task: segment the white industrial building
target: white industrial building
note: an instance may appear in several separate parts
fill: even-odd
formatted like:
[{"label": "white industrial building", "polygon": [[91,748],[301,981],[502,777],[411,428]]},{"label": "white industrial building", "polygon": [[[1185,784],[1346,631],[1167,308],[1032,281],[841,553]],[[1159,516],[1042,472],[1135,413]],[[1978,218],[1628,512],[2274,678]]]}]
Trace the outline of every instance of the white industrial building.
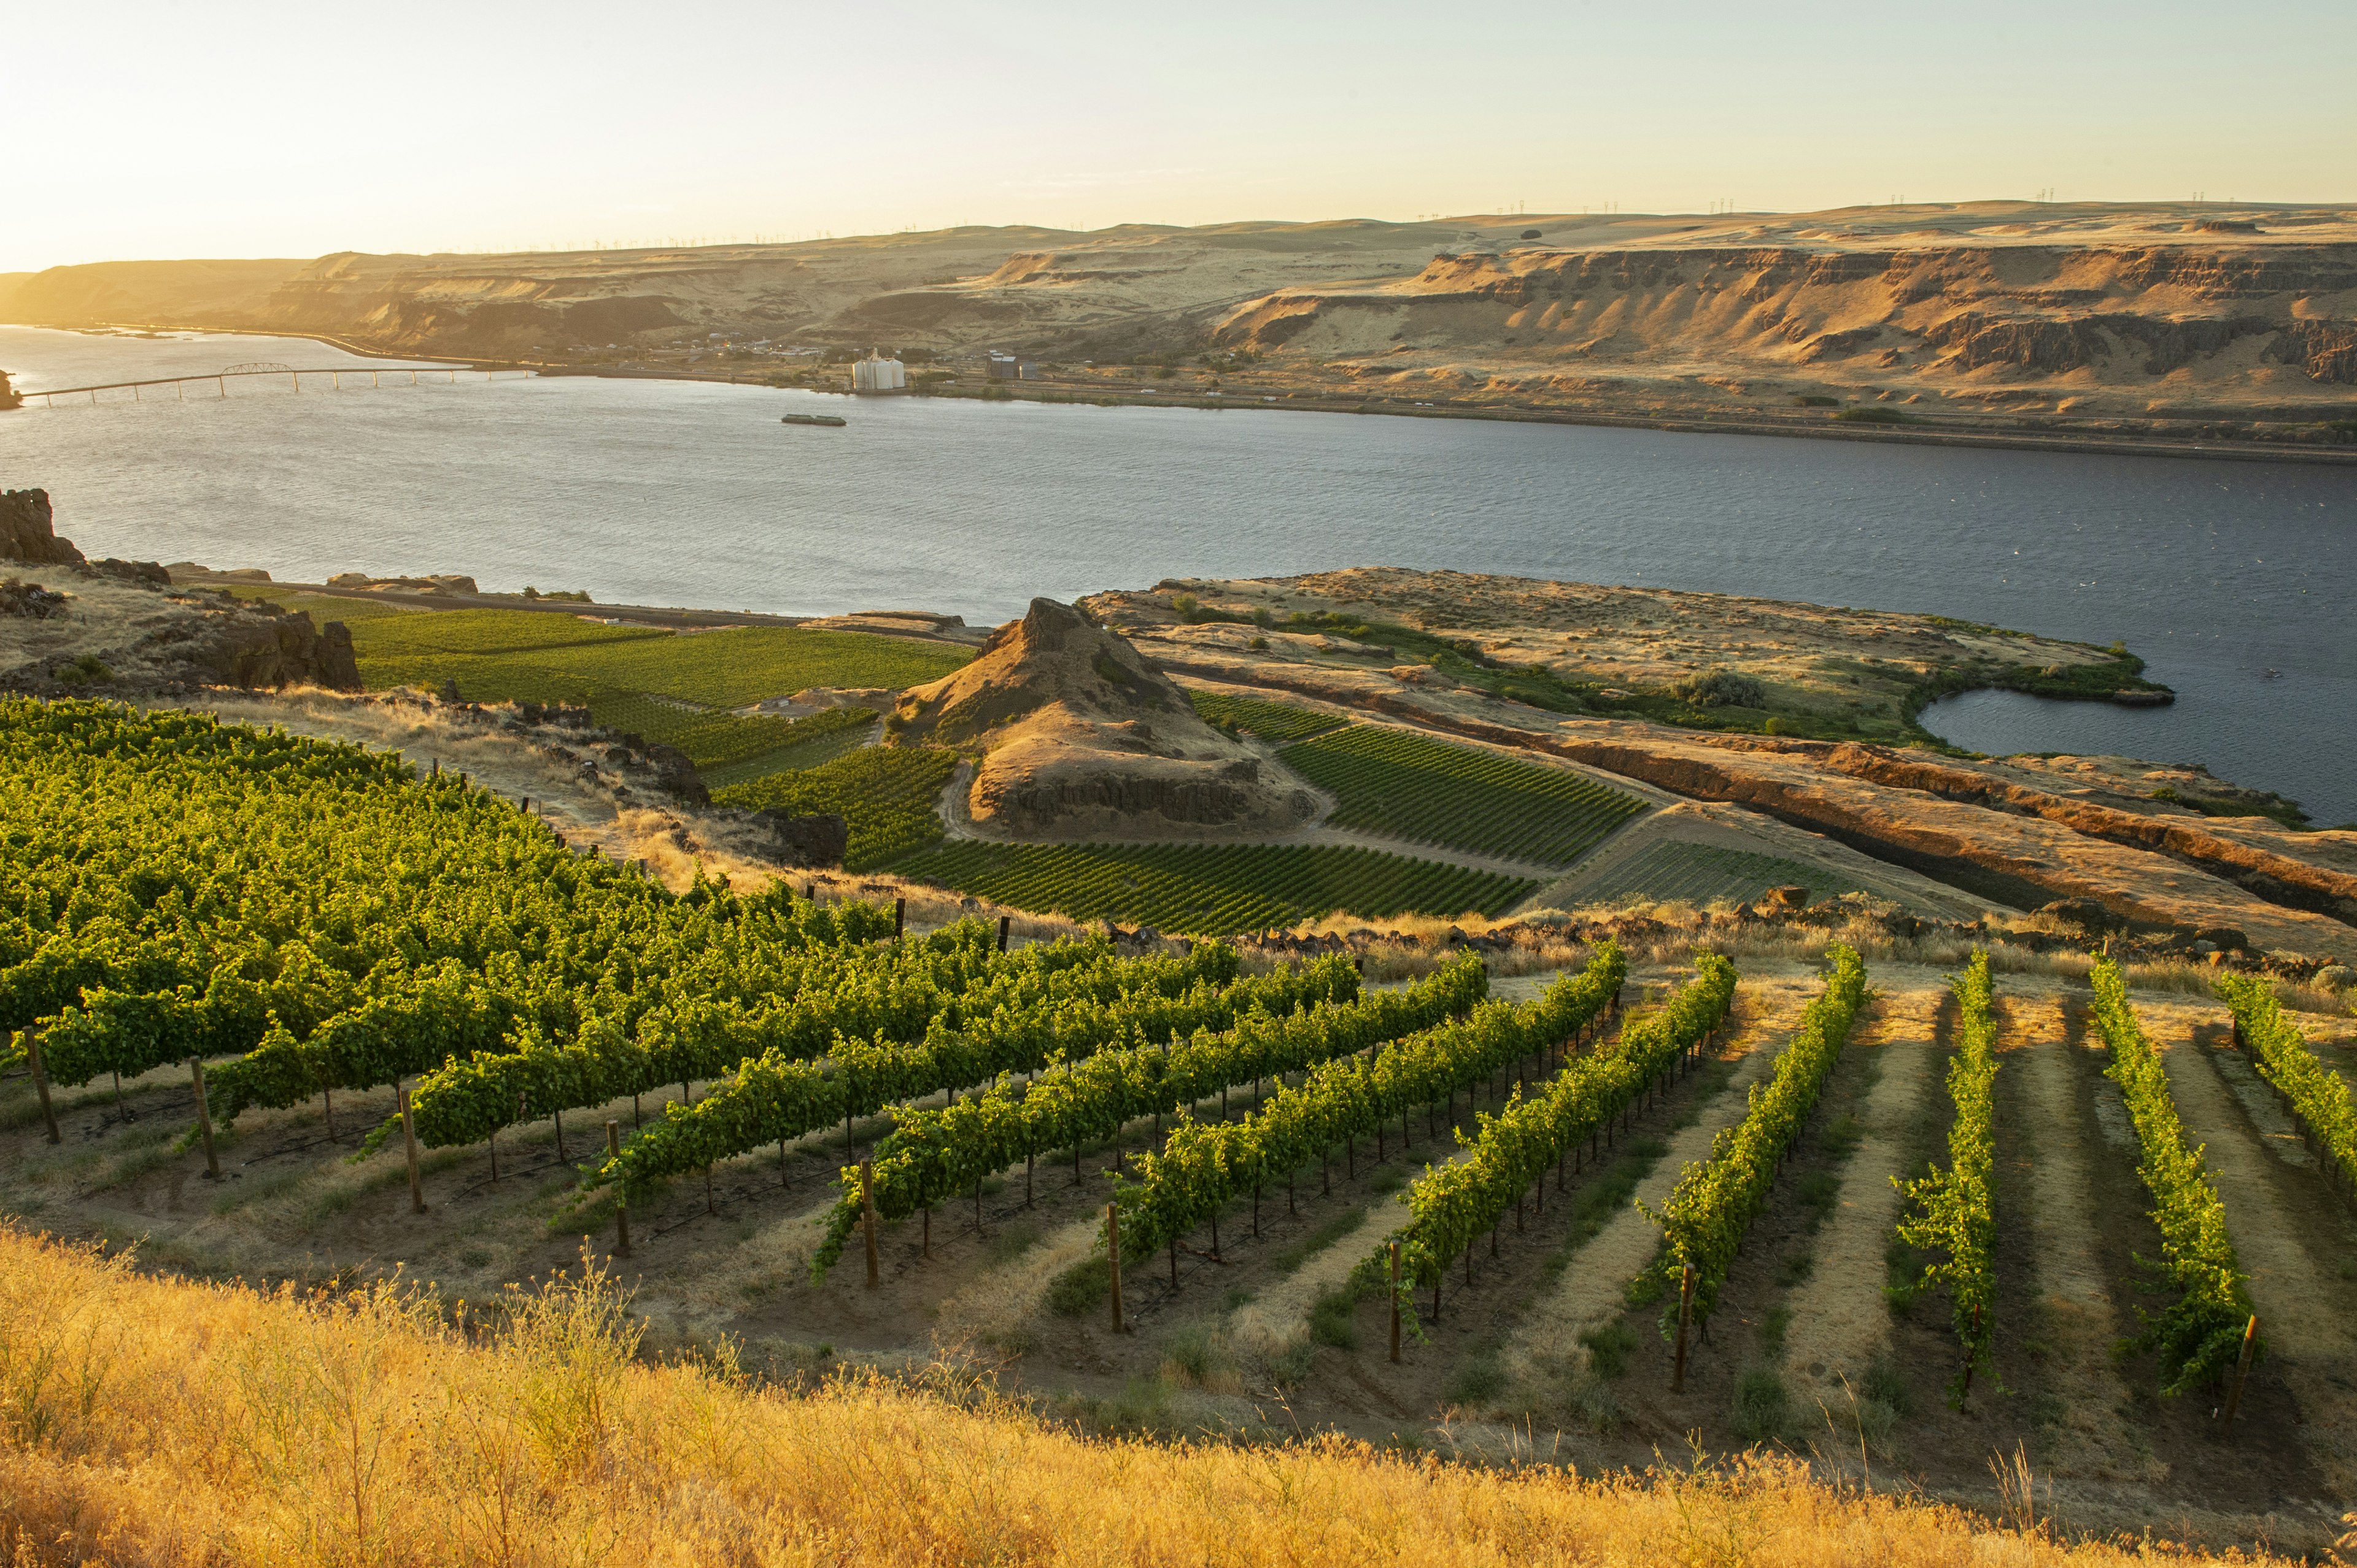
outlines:
[{"label": "white industrial building", "polygon": [[867,358],[853,364],[853,392],[859,394],[901,392],[909,389],[904,363],[896,359],[884,359],[874,349]]}]

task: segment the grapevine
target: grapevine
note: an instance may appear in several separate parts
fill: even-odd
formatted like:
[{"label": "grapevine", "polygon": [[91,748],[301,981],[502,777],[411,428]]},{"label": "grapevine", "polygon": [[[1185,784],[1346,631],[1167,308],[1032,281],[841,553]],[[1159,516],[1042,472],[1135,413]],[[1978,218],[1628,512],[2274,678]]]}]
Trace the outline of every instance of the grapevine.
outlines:
[{"label": "grapevine", "polygon": [[1320,1156],[1336,1144],[1372,1134],[1378,1127],[1557,1044],[1593,1024],[1614,1004],[1625,976],[1625,961],[1616,943],[1600,946],[1583,973],[1561,978],[1538,1000],[1519,1007],[1487,1002],[1468,1016],[1395,1040],[1365,1060],[1331,1059],[1239,1122],[1180,1123],[1160,1154],[1141,1161],[1139,1179],[1117,1187],[1125,1252],[1146,1253],[1193,1230],[1239,1196]]},{"label": "grapevine", "polygon": [[1950,1386],[1951,1403],[1962,1410],[1975,1370],[1994,1373],[1995,1282],[1992,1262],[1996,1231],[1991,1188],[1996,1030],[1991,1015],[1993,989],[1986,950],[1975,950],[1964,974],[1950,982],[1960,1004],[1958,1047],[1946,1081],[1956,1112],[1949,1137],[1950,1166],[1910,1180],[1891,1179],[1910,1201],[1910,1212],[1897,1226],[1900,1239],[1912,1246],[1943,1252],[1945,1259],[1925,1266],[1919,1289],[1944,1282],[1952,1294],[1953,1327],[1964,1350],[1964,1364]]},{"label": "grapevine", "polygon": [[[618,1184],[629,1200],[640,1199],[664,1181],[781,1139],[788,1139],[921,1095],[988,1082],[1002,1097],[1007,1072],[1035,1072],[1035,1084],[1080,1073],[1103,1077],[1106,1058],[1125,1056],[1142,1039],[1236,1027],[1244,1020],[1265,1020],[1272,1026],[1303,1008],[1355,997],[1358,975],[1349,961],[1331,956],[1306,967],[1215,985],[1207,981],[1176,996],[1147,990],[1092,1006],[1034,1010],[1017,1017],[993,1017],[970,1037],[942,1030],[909,1047],[864,1050],[846,1040],[828,1061],[796,1061],[772,1052],[751,1058],[694,1106],[674,1105],[591,1175],[591,1185]],[[899,1129],[878,1144],[876,1159],[895,1171],[903,1132],[942,1112],[904,1109],[896,1115]]]},{"label": "grapevine", "polygon": [[1662,1269],[1672,1287],[1662,1322],[1665,1338],[1674,1331],[1679,1313],[1679,1290],[1686,1268],[1694,1268],[1693,1322],[1706,1322],[1748,1228],[1764,1206],[1776,1175],[1818,1100],[1824,1081],[1839,1057],[1857,1009],[1866,999],[1865,967],[1856,951],[1838,944],[1827,953],[1832,966],[1824,992],[1808,1006],[1798,1030],[1779,1058],[1770,1082],[1751,1090],[1744,1120],[1717,1135],[1707,1160],[1689,1163],[1661,1210],[1643,1210],[1663,1228],[1665,1245]]},{"label": "grapevine", "polygon": [[2224,1210],[2198,1146],[2188,1147],[2160,1058],[2135,1018],[2117,966],[2107,958],[2099,961],[2089,977],[2094,991],[2093,1016],[2114,1059],[2106,1072],[2119,1086],[2140,1144],[2139,1175],[2153,1199],[2152,1218],[2163,1236],[2160,1272],[2178,1293],[2178,1299],[2159,1314],[2139,1313],[2146,1327],[2140,1342],[2158,1353],[2163,1374],[2162,1393],[2173,1396],[2223,1376],[2236,1361],[2252,1309],[2245,1281],[2226,1228]]},{"label": "grapevine", "polygon": [[2316,1058],[2298,1030],[2285,1020],[2269,984],[2262,979],[2227,973],[2216,982],[2217,993],[2231,1005],[2238,1038],[2254,1052],[2259,1075],[2285,1097],[2311,1144],[2320,1155],[2328,1180],[2343,1188],[2357,1188],[2357,1107],[2349,1086]]},{"label": "grapevine", "polygon": [[[1406,1278],[1425,1286],[1437,1283],[1442,1267],[1493,1226],[1544,1171],[1623,1112],[1639,1094],[1695,1052],[1724,1023],[1733,1001],[1737,972],[1723,956],[1706,953],[1697,956],[1695,977],[1663,1007],[1626,1024],[1613,1046],[1571,1062],[1534,1097],[1515,1096],[1499,1114],[1480,1116],[1475,1135],[1458,1134],[1467,1150],[1465,1157],[1431,1168],[1401,1197],[1414,1218],[1394,1239],[1401,1241]],[[1388,1242],[1364,1268],[1371,1269],[1387,1258]],[[1618,983],[1618,950],[1613,949],[1614,983]]]},{"label": "grapevine", "polygon": [[[904,1112],[895,1133],[878,1146],[872,1161],[877,1212],[888,1218],[903,1217],[1018,1159],[1112,1135],[1137,1116],[1183,1112],[1159,1159],[1197,1127],[1181,1109],[1234,1085],[1309,1069],[1311,1081],[1347,1069],[1345,1058],[1471,1008],[1487,992],[1487,973],[1478,956],[1467,954],[1410,988],[1332,1001],[1281,1017],[1259,1011],[1241,1015],[1224,1035],[1203,1029],[1159,1047],[1146,1036],[1079,1063],[1056,1062],[1019,1089],[1004,1078],[984,1094],[944,1110]],[[845,1172],[845,1193],[813,1266],[820,1273],[834,1263],[858,1217],[856,1171]],[[1115,1195],[1126,1206],[1139,1202],[1133,1187]],[[1283,1090],[1268,1101],[1272,1107],[1299,1090]],[[1150,1171],[1157,1156],[1147,1155],[1140,1167]]]}]

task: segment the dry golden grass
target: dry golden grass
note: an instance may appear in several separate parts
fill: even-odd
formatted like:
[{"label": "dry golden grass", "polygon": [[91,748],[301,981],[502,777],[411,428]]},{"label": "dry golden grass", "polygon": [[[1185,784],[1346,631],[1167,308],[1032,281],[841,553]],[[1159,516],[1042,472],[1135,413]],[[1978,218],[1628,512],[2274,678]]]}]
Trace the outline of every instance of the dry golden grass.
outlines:
[{"label": "dry golden grass", "polygon": [[335,1298],[170,1281],[11,1230],[0,1234],[0,1546],[12,1564],[453,1564],[1157,1563],[2096,1564],[2196,1560],[2158,1547],[2060,1544],[2025,1518],[2000,1529],[1946,1508],[1814,1484],[1798,1465],[1761,1459],[1724,1469],[1583,1480],[1552,1468],[1491,1469],[1386,1455],[1340,1438],[1262,1448],[1082,1440],[944,1375],[931,1390],[848,1380],[804,1391],[753,1386],[727,1355],[660,1366],[638,1358],[624,1302],[597,1278],[445,1315],[427,1293],[382,1286]]}]

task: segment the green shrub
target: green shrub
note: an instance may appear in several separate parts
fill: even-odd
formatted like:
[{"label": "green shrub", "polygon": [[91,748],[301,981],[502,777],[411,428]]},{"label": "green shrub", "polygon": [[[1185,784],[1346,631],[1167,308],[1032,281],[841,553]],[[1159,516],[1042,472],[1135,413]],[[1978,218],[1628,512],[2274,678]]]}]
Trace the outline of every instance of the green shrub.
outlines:
[{"label": "green shrub", "polygon": [[1316,1343],[1345,1349],[1355,1348],[1354,1300],[1348,1292],[1329,1292],[1320,1296],[1313,1306],[1310,1317],[1310,1337]]},{"label": "green shrub", "polygon": [[1075,1319],[1105,1305],[1110,1300],[1111,1278],[1109,1259],[1097,1254],[1067,1268],[1056,1276],[1046,1294],[1047,1304],[1055,1316]]},{"label": "green shrub", "polygon": [[1682,680],[1672,687],[1673,693],[1698,707],[1731,706],[1759,709],[1767,707],[1769,700],[1765,687],[1756,679],[1732,671],[1714,670]]},{"label": "green shrub", "polygon": [[1737,1436],[1748,1444],[1770,1441],[1781,1432],[1789,1416],[1789,1396],[1780,1371],[1762,1366],[1749,1369],[1738,1382],[1731,1423]]},{"label": "green shrub", "polygon": [[92,654],[87,652],[59,668],[55,678],[68,686],[108,682],[114,679],[112,668]]}]

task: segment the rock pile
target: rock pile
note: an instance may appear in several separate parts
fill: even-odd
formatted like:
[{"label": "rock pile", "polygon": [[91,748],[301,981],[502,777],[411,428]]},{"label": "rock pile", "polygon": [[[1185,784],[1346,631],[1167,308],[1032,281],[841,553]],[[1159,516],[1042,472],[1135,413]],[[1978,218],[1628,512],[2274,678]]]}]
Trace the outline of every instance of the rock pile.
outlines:
[{"label": "rock pile", "polygon": [[86,560],[70,541],[55,535],[51,500],[44,489],[0,491],[0,558],[46,564],[80,565]]}]

